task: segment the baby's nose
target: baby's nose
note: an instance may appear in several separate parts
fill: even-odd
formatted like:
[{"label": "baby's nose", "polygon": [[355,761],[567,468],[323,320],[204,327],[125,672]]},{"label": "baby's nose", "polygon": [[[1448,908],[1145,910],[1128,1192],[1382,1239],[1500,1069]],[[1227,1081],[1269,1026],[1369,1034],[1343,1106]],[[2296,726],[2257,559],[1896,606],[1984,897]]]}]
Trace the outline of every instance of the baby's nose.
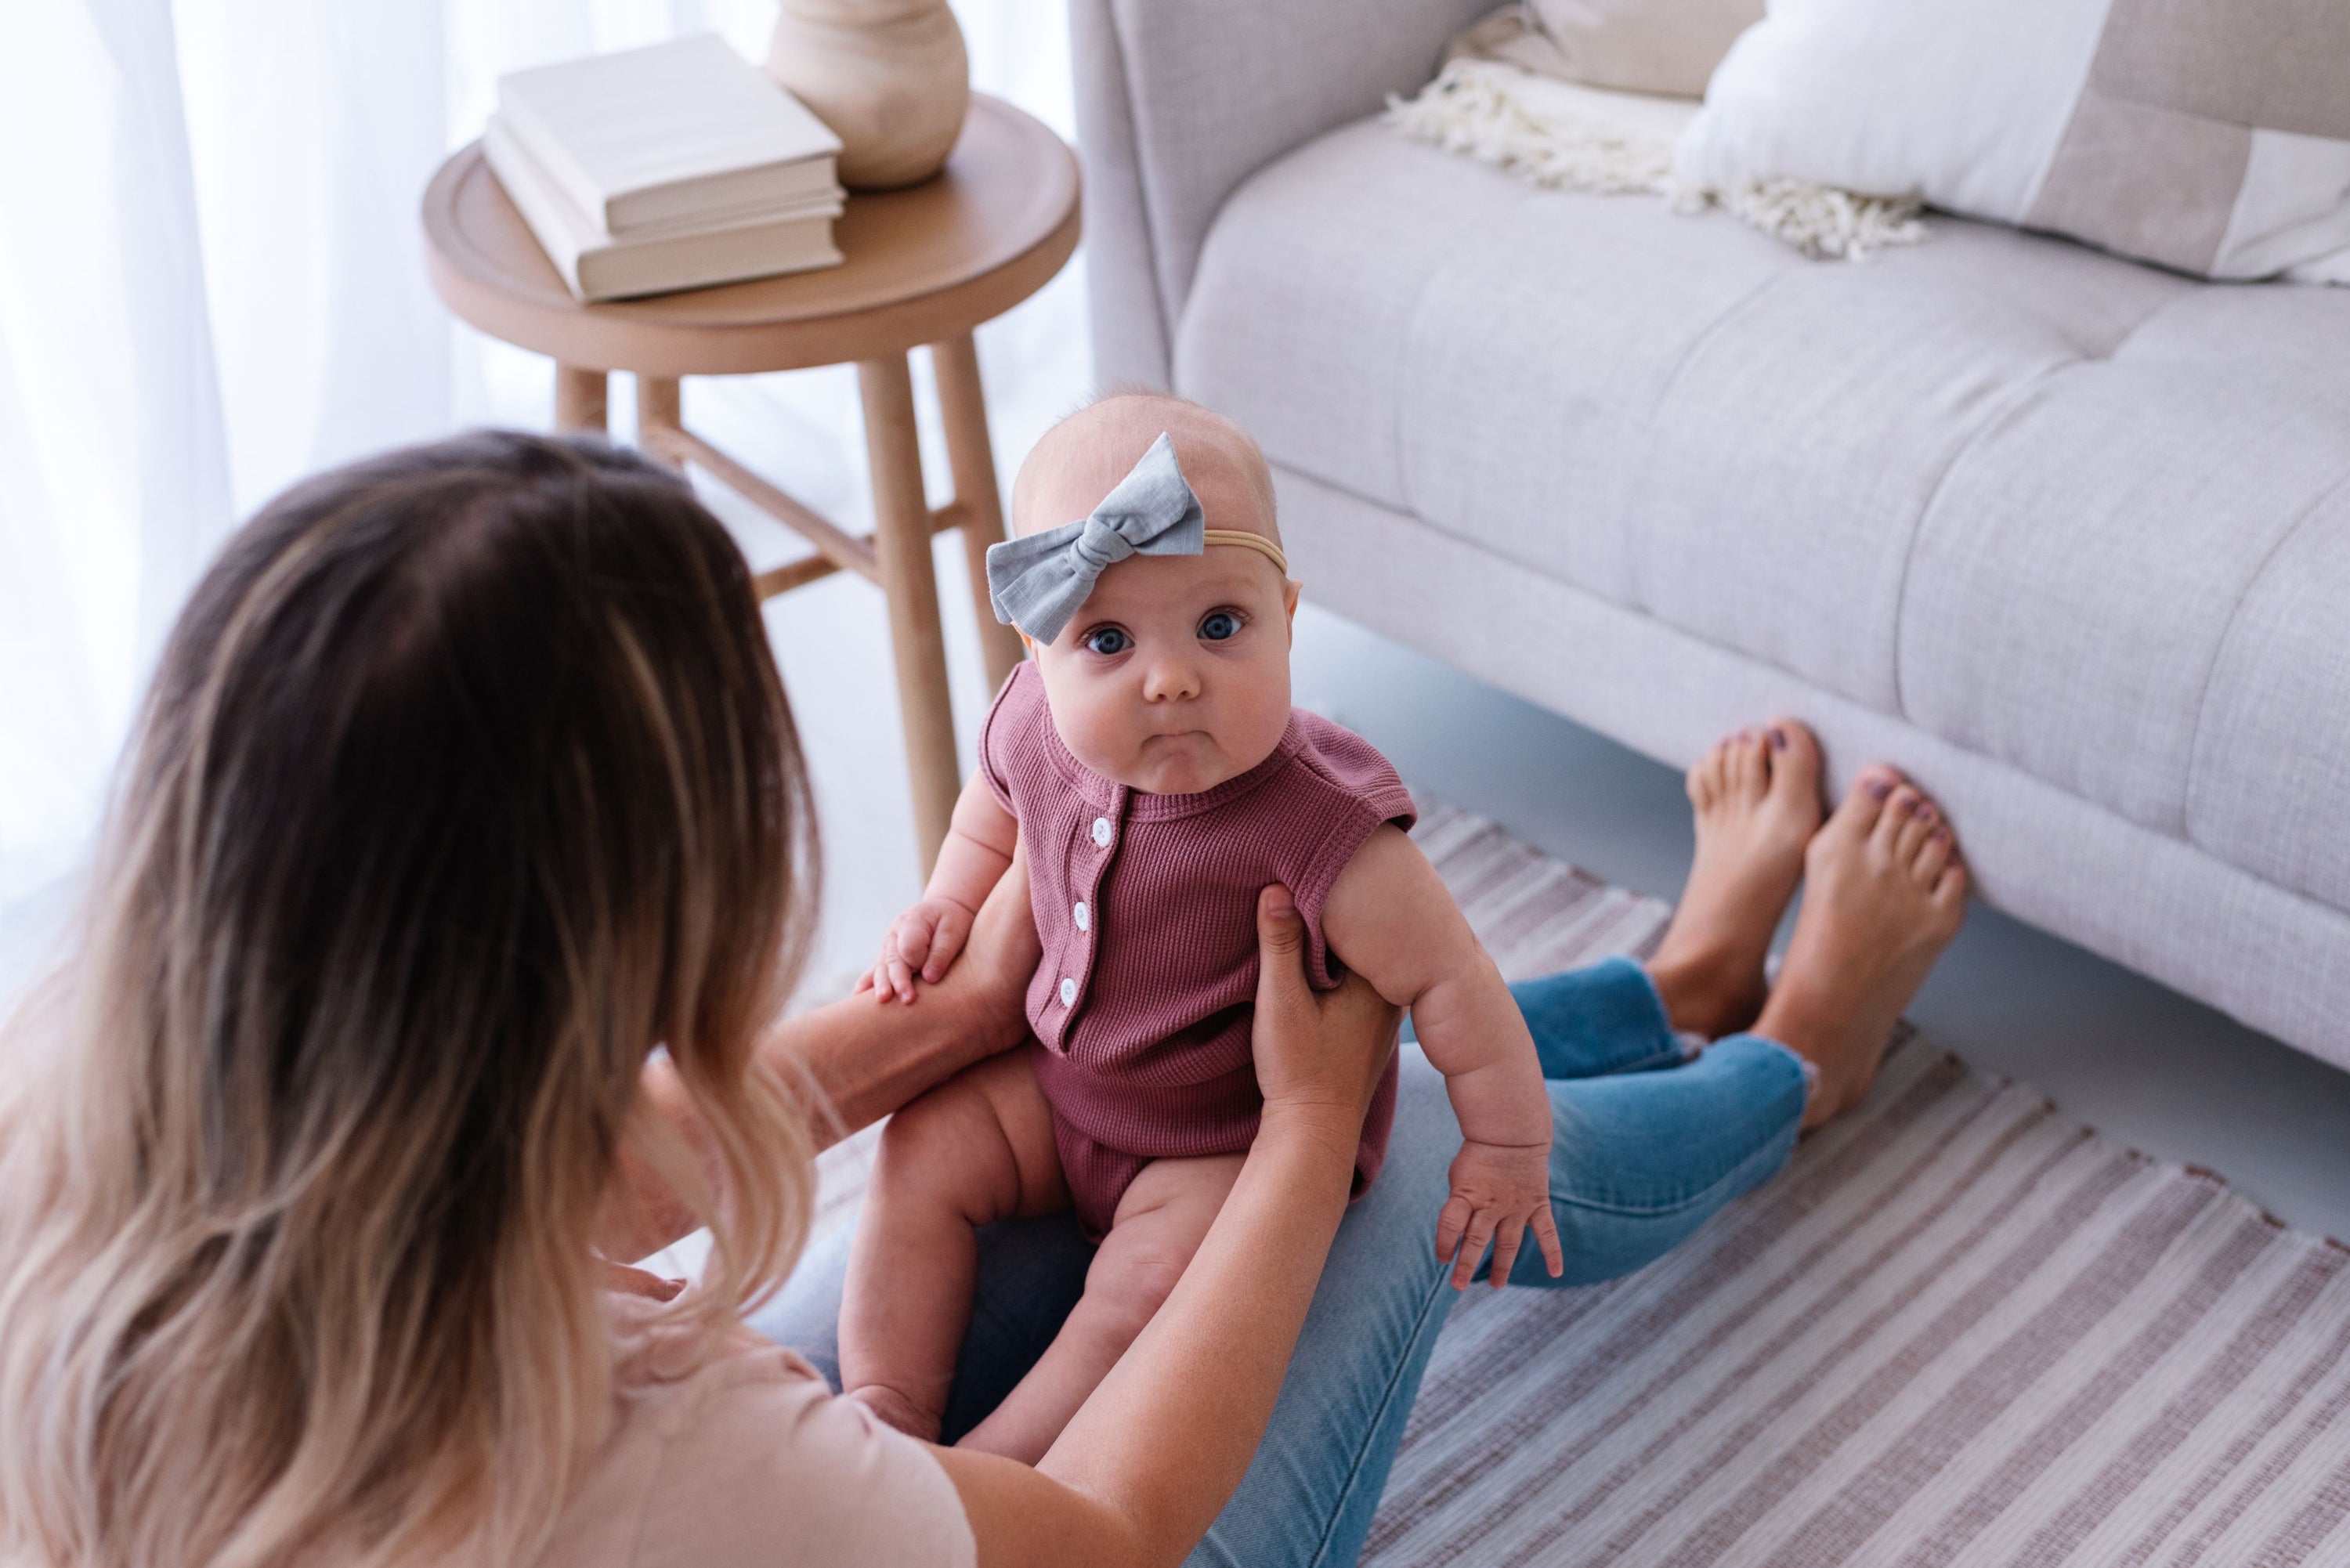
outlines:
[{"label": "baby's nose", "polygon": [[1143,691],[1147,701],[1160,701],[1197,698],[1201,686],[1197,669],[1191,661],[1177,658],[1162,658],[1151,662],[1145,670]]}]

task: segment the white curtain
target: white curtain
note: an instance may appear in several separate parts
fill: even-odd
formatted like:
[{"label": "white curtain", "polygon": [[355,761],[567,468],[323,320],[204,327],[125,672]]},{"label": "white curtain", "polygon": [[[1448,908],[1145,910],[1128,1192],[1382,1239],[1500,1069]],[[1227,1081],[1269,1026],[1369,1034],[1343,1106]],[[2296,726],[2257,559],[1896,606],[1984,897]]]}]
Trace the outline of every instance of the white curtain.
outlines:
[{"label": "white curtain", "polygon": [[96,788],[124,725],[153,637],[232,514],[226,454],[171,13],[163,0],[12,5],[0,30],[0,898],[13,901],[53,880],[74,861],[95,809]]},{"label": "white curtain", "polygon": [[[711,29],[756,60],[775,16],[770,0],[13,0],[0,10],[0,936],[53,901],[85,856],[108,773],[161,637],[192,578],[234,522],[298,475],[369,451],[480,422],[545,425],[552,400],[547,365],[453,325],[425,282],[416,203],[439,161],[479,130],[504,70]],[[694,388],[696,419],[795,474],[795,488],[852,521],[865,504],[856,401],[844,371]],[[1016,453],[1066,401],[1087,374],[1080,277],[1074,268],[1028,307],[982,334],[1000,450]],[[958,0],[976,84],[1071,133],[1066,25],[1053,0]]]}]

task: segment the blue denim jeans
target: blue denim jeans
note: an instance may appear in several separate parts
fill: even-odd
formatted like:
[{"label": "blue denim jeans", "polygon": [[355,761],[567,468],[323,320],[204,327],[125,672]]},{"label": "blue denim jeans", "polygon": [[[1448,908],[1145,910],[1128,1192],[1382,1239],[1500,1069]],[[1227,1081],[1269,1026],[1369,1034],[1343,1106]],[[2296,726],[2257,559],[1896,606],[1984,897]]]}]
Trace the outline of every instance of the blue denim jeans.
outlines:
[{"label": "blue denim jeans", "polygon": [[[1634,1271],[1663,1255],[1731,1199],[1775,1176],[1793,1149],[1803,1109],[1805,1078],[1798,1058],[1783,1045],[1752,1035],[1726,1037],[1688,1062],[1645,970],[1626,959],[1513,986],[1542,1059],[1555,1123],[1550,1195],[1567,1264],[1564,1279],[1551,1280],[1529,1238],[1510,1282],[1544,1287],[1594,1283]],[[1440,1075],[1408,1050],[1388,1156],[1374,1189],[1347,1212],[1331,1250],[1265,1438],[1239,1490],[1189,1562],[1196,1568],[1335,1568],[1356,1562],[1436,1338],[1455,1297],[1432,1241],[1460,1135]],[[948,1441],[983,1418],[1039,1357],[1080,1293],[1091,1250],[1066,1214],[993,1225],[982,1233],[976,1300],[945,1419]],[[842,1231],[817,1245],[754,1326],[805,1355],[837,1386],[837,1318],[849,1237]]]}]

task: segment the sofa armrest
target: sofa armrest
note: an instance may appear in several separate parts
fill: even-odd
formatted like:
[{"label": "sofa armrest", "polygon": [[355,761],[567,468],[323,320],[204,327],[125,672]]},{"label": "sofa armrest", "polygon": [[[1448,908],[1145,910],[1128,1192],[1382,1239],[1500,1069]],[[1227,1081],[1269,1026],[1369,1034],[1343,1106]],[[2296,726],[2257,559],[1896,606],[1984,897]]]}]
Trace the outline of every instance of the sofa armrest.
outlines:
[{"label": "sofa armrest", "polygon": [[1254,171],[1318,134],[1377,110],[1388,94],[1414,89],[1433,75],[1445,42],[1497,0],[1069,0],[1080,151],[1086,179],[1086,236],[1097,372],[1105,380],[1170,386],[1170,347],[1208,226],[1230,193]]}]

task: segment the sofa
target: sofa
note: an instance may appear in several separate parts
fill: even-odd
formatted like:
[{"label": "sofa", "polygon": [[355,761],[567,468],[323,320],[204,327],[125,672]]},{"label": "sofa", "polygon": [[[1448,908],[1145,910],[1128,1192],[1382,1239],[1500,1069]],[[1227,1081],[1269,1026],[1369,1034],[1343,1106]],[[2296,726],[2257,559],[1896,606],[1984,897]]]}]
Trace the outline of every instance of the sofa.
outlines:
[{"label": "sofa", "polygon": [[1381,126],[1383,101],[1431,78],[1447,40],[1492,0],[1072,0],[1095,346],[1102,381],[1172,388],[1243,422],[1274,463],[1288,546],[1310,599],[1671,764],[1684,765],[1726,728],[1787,712],[1817,729],[1837,787],[1868,759],[1891,759],[1946,802],[1984,899],[2341,1066],[2350,1055],[2350,289],[2200,283],[2061,240],[1935,214],[1929,242],[1861,264],[1812,261],[1721,213],[1679,214],[1656,199],[1546,192]]}]

